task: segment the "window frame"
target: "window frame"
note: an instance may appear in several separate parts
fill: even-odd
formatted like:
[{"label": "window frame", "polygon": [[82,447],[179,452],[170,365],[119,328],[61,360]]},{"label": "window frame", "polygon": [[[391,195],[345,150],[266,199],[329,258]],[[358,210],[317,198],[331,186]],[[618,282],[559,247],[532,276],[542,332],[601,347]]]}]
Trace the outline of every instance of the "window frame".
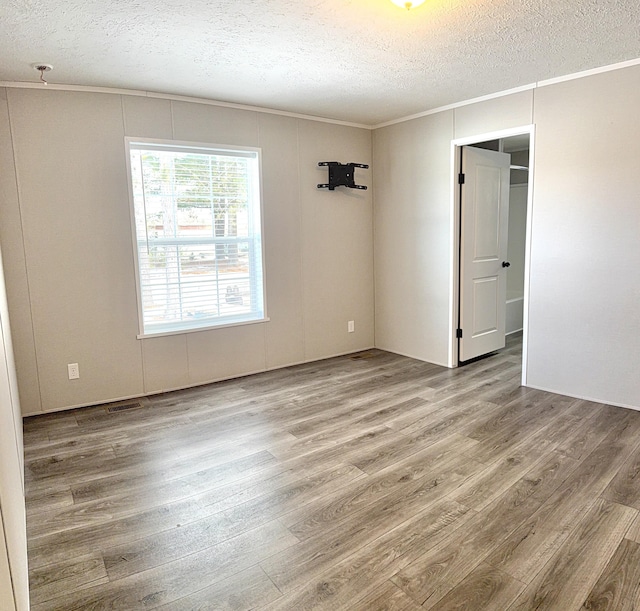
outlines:
[{"label": "window frame", "polygon": [[[131,228],[131,241],[134,263],[138,324],[137,339],[142,339],[205,331],[268,322],[266,292],[266,263],[264,239],[264,213],[262,169],[262,149],[258,147],[243,146],[139,137],[125,137],[125,155]],[[143,301],[142,280],[138,248],[139,238],[136,223],[136,212],[134,195],[131,156],[132,150],[143,149],[145,145],[160,150],[169,151],[173,149],[197,153],[199,148],[204,153],[240,153],[255,155],[257,167],[257,206],[259,214],[260,246],[258,254],[262,270],[262,282],[261,291],[256,289],[255,293],[262,303],[262,317],[243,320],[228,320],[212,324],[210,319],[206,319],[204,325],[153,331],[149,329],[145,330]],[[225,240],[229,242],[229,238],[218,238],[214,237],[199,240],[194,238],[165,238],[169,242],[186,244],[190,242],[215,244]],[[236,236],[230,239],[240,241]]]}]

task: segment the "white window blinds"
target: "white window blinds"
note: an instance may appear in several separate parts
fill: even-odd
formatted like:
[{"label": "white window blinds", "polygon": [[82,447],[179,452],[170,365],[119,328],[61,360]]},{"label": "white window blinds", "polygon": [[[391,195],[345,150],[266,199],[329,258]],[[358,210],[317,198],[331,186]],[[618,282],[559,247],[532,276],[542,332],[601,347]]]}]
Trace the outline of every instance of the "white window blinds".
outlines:
[{"label": "white window blinds", "polygon": [[129,141],[133,215],[136,235],[141,335],[167,333],[263,320],[265,316],[261,230],[259,151],[254,149],[224,149],[151,142]]}]

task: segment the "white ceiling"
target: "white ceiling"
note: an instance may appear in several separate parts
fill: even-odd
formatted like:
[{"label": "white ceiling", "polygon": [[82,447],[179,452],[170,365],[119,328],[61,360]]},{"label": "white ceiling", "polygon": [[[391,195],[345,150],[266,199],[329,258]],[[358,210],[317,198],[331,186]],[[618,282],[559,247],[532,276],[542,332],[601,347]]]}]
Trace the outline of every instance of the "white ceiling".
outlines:
[{"label": "white ceiling", "polygon": [[2,0],[0,7],[0,81],[36,81],[39,75],[30,67],[34,61],[54,64],[48,78],[53,83],[123,88],[208,98],[372,125],[438,107],[559,76],[640,57],[640,2],[636,0],[431,0],[411,11],[402,10],[387,0],[105,0]]}]

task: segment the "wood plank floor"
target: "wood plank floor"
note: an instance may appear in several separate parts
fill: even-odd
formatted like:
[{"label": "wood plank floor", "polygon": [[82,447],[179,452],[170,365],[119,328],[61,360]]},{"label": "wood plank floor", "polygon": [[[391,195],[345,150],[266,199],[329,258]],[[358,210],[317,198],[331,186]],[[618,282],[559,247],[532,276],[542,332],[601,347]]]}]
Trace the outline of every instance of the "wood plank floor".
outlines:
[{"label": "wood plank floor", "polygon": [[33,611],[161,609],[165,611],[222,610],[463,610],[640,610],[640,413],[520,387],[520,339],[511,337],[504,351],[454,371],[376,350],[154,397],[139,409],[108,414],[102,406],[25,419],[25,441],[30,583]]}]

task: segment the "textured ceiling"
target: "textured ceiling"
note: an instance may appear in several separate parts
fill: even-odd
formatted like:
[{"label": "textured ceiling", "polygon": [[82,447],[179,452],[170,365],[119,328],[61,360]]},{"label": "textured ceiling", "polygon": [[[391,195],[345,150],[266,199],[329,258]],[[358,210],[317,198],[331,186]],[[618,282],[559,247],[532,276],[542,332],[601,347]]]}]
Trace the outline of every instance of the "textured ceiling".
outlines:
[{"label": "textured ceiling", "polygon": [[2,0],[0,7],[0,81],[36,81],[39,76],[29,65],[37,61],[55,65],[48,77],[52,83],[113,87],[185,95],[289,111],[372,125],[441,106],[567,74],[640,57],[640,2],[636,0],[431,0],[409,12],[385,0],[37,0]]}]

